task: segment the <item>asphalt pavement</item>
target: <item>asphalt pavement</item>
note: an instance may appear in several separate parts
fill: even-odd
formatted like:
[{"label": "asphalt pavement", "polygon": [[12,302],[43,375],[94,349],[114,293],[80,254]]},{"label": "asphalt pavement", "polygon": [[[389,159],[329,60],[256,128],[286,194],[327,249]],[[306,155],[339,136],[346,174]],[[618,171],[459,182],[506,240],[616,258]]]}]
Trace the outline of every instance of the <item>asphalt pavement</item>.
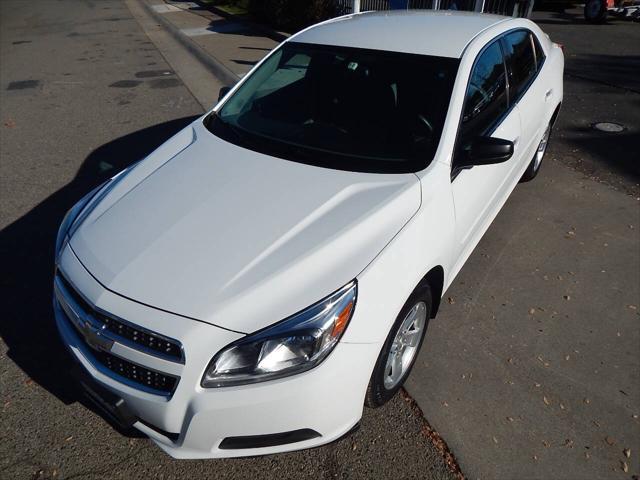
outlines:
[{"label": "asphalt pavement", "polygon": [[[0,1],[0,252],[3,266],[0,282],[4,307],[0,331],[0,479],[141,478],[404,478],[451,479],[453,475],[427,436],[424,421],[410,403],[398,397],[383,409],[365,411],[361,429],[340,441],[321,448],[275,456],[233,460],[177,461],[165,455],[145,438],[125,435],[115,430],[87,404],[80,401],[79,391],[69,376],[70,360],[55,331],[51,308],[51,288],[55,231],[66,210],[84,193],[129,164],[139,159],[204,111],[192,94],[195,90],[215,98],[218,84],[211,82],[212,96],[201,79],[179,77],[196,75],[198,68],[181,57],[180,49],[150,22],[141,27],[124,1]],[[164,46],[160,52],[150,38]]]},{"label": "asphalt pavement", "polygon": [[[600,26],[585,25],[577,9],[564,12],[534,12],[534,18],[554,40],[566,45],[565,102],[540,176],[532,183],[519,186],[446,295],[439,316],[434,320],[407,387],[428,420],[447,442],[468,478],[633,478],[640,471],[640,234],[639,144],[640,136],[640,27],[617,19]],[[220,83],[205,71],[157,23],[146,18],[137,1],[63,2],[0,2],[0,250],[5,268],[0,280],[6,307],[0,326],[0,476],[8,478],[200,477],[241,478],[451,478],[451,474],[427,436],[423,418],[401,397],[379,411],[366,410],[361,429],[340,442],[310,451],[253,459],[214,461],[173,461],[143,438],[130,438],[116,431],[79,399],[66,373],[69,363],[53,327],[49,302],[53,239],[58,221],[74,200],[100,181],[139,158],[203,111],[215,98]],[[199,17],[190,21],[178,11],[163,13],[190,32],[203,50],[213,52],[228,69],[240,76],[274,44],[264,36],[195,8]],[[612,135],[592,129],[596,122],[616,122],[624,129]],[[173,3],[189,9],[190,1]]]},{"label": "asphalt pavement", "polygon": [[[579,8],[560,13],[535,11],[533,18],[553,40],[564,45],[566,64],[564,101],[541,171],[533,182],[519,185],[447,292],[438,316],[431,324],[417,364],[406,386],[410,393],[455,454],[462,470],[471,479],[636,479],[640,470],[640,279],[640,84],[640,25],[615,19],[604,25],[587,25]],[[620,133],[602,133],[591,127],[597,122],[613,122],[624,126]]]}]

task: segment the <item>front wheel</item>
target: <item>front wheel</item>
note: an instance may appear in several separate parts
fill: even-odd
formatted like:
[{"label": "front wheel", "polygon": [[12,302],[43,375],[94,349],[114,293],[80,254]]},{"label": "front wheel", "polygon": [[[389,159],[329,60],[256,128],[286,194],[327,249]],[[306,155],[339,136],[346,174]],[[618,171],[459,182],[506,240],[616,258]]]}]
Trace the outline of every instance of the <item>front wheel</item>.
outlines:
[{"label": "front wheel", "polygon": [[365,403],[368,407],[375,408],[381,406],[391,399],[400,388],[408,376],[414,364],[423,341],[431,313],[432,302],[430,288],[426,285],[415,290],[400,312],[387,338],[379,355],[366,392]]},{"label": "front wheel", "polygon": [[538,146],[535,154],[529,165],[521,178],[520,182],[527,182],[531,180],[536,177],[540,169],[541,164],[546,151],[551,133],[551,125],[549,124],[546,129],[540,142]]}]

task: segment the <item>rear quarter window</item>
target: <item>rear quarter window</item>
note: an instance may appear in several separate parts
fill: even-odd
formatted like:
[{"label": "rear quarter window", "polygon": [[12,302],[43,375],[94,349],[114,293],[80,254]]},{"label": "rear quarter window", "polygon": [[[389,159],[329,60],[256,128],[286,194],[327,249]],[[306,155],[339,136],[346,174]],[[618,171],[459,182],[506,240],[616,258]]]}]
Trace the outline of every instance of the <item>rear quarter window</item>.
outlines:
[{"label": "rear quarter window", "polygon": [[541,67],[544,62],[546,57],[538,39],[536,35],[532,34],[531,36],[534,48],[535,53],[537,70],[539,71]]}]

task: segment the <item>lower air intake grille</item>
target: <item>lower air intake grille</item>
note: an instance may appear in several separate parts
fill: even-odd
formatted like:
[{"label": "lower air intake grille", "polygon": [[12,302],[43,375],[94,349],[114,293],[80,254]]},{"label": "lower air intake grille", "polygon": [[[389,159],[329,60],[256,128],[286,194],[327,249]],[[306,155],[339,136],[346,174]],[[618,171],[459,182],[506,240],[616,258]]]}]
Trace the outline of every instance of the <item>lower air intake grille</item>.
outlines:
[{"label": "lower air intake grille", "polygon": [[176,386],[178,379],[175,377],[157,372],[128,361],[104,351],[92,351],[93,356],[104,366],[118,375],[138,384],[151,389],[163,392],[167,394],[171,394]]}]

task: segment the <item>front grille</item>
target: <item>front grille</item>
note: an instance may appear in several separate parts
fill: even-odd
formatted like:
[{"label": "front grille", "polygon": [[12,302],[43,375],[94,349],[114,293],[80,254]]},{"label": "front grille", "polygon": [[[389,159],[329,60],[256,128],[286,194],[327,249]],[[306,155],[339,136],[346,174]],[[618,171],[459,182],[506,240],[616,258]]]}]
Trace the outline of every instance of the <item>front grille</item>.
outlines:
[{"label": "front grille", "polygon": [[[172,395],[180,379],[179,377],[154,370],[111,353],[114,342],[125,345],[150,355],[170,357],[166,344],[176,347],[180,353],[179,362],[183,359],[180,345],[153,333],[139,329],[133,325],[115,319],[99,311],[85,300],[61,274],[56,273],[55,284],[56,296],[61,312],[68,323],[78,334],[79,339],[83,342],[91,356],[90,361],[105,368],[103,373],[112,372],[115,379],[136,388],[155,394],[168,396]],[[162,346],[160,342],[164,342],[164,351],[158,349]]]},{"label": "front grille", "polygon": [[91,350],[94,357],[104,366],[118,375],[143,386],[169,394],[173,392],[177,383],[178,379],[172,376],[160,373],[155,371],[128,361],[104,351],[99,351]]},{"label": "front grille", "polygon": [[87,302],[63,276],[59,274],[57,276],[73,299],[85,312],[90,314],[105,325],[106,330],[129,342],[143,347],[152,353],[156,353],[174,360],[183,361],[182,350],[180,344],[173,340],[171,340],[139,327],[133,326],[109,316],[97,310]]}]

